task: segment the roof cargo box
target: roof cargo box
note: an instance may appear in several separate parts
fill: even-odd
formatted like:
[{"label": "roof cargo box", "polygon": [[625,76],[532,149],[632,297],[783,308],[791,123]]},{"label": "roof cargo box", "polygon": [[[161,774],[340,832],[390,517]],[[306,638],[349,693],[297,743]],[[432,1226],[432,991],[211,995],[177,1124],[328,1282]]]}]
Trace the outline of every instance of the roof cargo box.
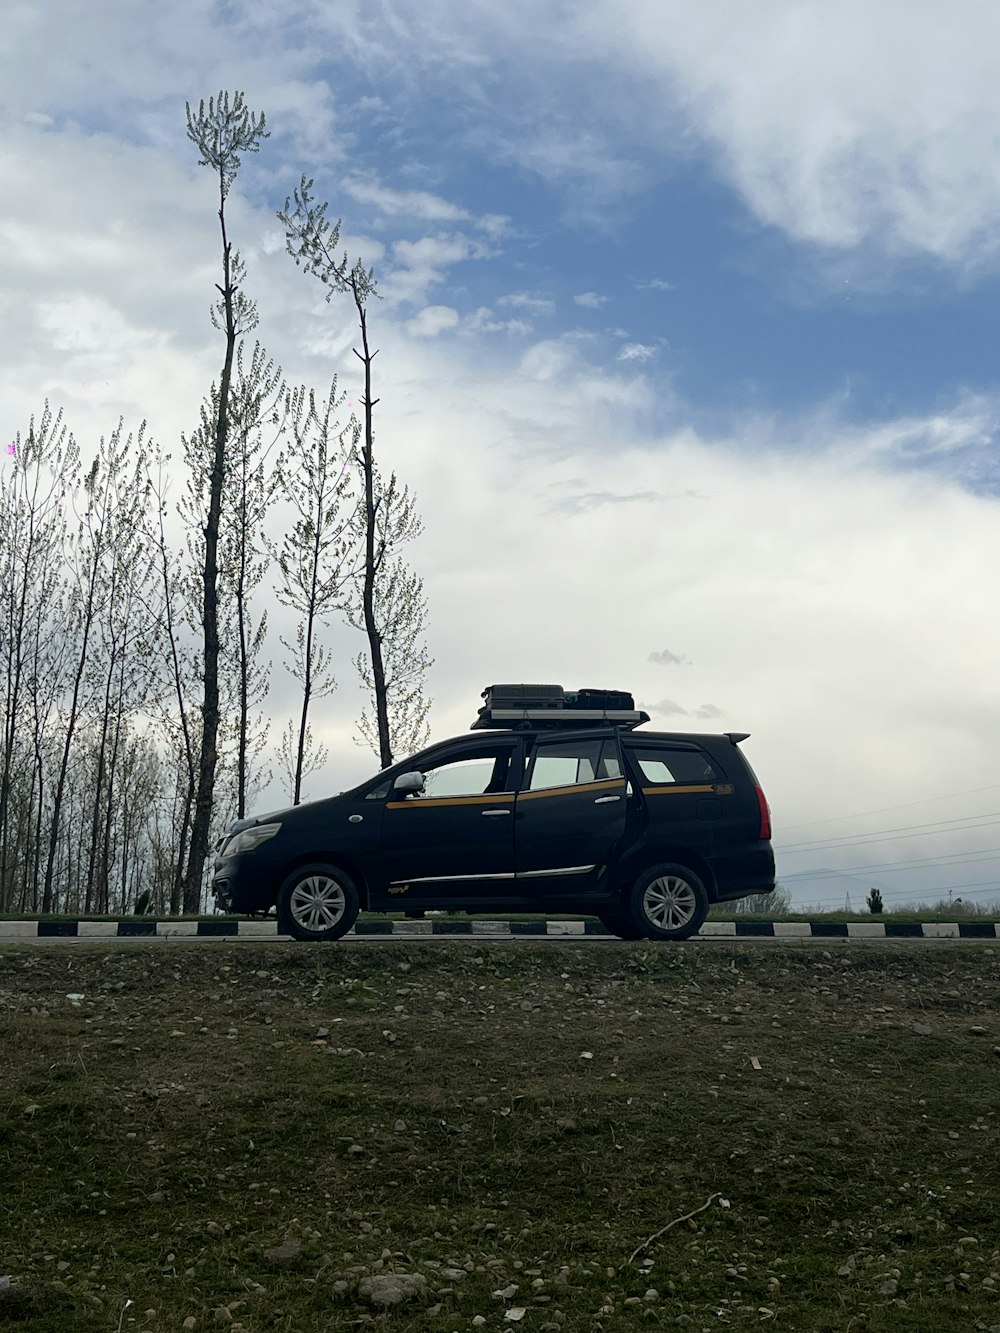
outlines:
[{"label": "roof cargo box", "polygon": [[562,686],[547,684],[525,684],[497,684],[487,687],[482,694],[486,710],[505,709],[563,708],[564,703],[564,690]]},{"label": "roof cargo box", "polygon": [[629,692],[614,690],[581,689],[566,696],[566,707],[575,709],[586,710],[598,709],[603,710],[634,710],[635,706],[633,695]]}]

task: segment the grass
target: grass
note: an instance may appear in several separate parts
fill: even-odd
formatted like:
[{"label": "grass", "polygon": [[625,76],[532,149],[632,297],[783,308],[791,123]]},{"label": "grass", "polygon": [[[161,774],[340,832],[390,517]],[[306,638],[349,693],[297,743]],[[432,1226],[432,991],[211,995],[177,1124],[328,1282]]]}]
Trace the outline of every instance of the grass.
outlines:
[{"label": "grass", "polygon": [[[1000,1260],[995,1227],[996,1180],[1000,1179],[1000,949],[992,945],[825,950],[719,943],[708,946],[386,943],[318,947],[241,945],[225,952],[196,945],[0,949],[0,1272],[14,1279],[0,1313],[25,1333],[157,1333],[186,1327],[302,1331],[357,1328],[399,1333],[513,1328],[611,1333],[650,1326],[746,1329],[964,1331],[1000,1324]],[[382,1310],[363,1295],[362,1279],[394,1272],[422,1275],[427,1285],[414,1302]]]}]

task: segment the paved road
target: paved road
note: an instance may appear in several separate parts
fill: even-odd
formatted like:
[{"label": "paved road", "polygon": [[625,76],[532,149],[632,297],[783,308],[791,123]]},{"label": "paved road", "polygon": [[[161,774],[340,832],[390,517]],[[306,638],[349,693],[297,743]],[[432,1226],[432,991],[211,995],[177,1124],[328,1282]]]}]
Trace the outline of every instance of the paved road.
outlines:
[{"label": "paved road", "polygon": [[[100,936],[0,937],[0,951],[22,947],[45,948],[89,947],[132,949],[227,946],[238,949],[249,944],[266,945],[270,948],[318,947],[305,945],[286,936],[201,936],[163,934],[134,937]],[[659,947],[720,949],[730,946],[770,947],[783,945],[806,949],[832,949],[844,946],[937,949],[990,945],[990,939],[961,938],[956,936],[928,937],[836,937],[713,936],[699,937],[683,942],[664,943]],[[379,948],[393,942],[431,942],[438,948],[480,946],[485,942],[514,949],[543,941],[561,947],[650,947],[654,941],[625,942],[614,937],[591,935],[512,936],[508,935],[431,935],[414,933],[394,933],[390,935],[351,936],[324,946],[328,948]]]}]

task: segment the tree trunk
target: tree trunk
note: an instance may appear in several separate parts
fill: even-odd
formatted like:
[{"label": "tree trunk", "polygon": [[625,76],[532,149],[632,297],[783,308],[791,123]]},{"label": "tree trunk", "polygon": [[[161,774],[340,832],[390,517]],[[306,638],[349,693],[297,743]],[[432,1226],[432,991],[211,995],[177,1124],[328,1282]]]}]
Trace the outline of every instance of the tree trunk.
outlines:
[{"label": "tree trunk", "polygon": [[362,600],[364,623],[369,643],[376,708],[381,768],[388,768],[393,762],[390,739],[386,689],[381,637],[376,624],[374,612],[374,590],[377,571],[375,552],[375,522],[373,440],[373,409],[376,402],[371,400],[371,365],[374,354],[369,351],[366,321],[366,311],[356,285],[352,284],[361,327],[364,355],[359,354],[365,368],[365,440],[363,448],[363,468],[365,484],[365,568]]},{"label": "tree trunk", "polygon": [[224,204],[219,211],[223,242],[224,283],[222,289],[225,313],[226,351],[219,392],[208,516],[204,530],[205,542],[202,625],[204,642],[202,728],[197,787],[189,859],[183,894],[183,911],[194,913],[200,910],[204,867],[208,856],[216,771],[219,707],[218,552],[227,439],[229,400],[236,340],[231,273],[231,246],[226,238]]}]

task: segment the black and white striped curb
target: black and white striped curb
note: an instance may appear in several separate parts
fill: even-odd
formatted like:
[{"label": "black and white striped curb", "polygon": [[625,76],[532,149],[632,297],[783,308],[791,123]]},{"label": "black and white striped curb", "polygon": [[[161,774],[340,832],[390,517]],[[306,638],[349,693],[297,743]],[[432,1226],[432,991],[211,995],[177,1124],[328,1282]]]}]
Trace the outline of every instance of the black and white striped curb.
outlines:
[{"label": "black and white striped curb", "polygon": [[[833,922],[818,920],[805,922],[713,920],[705,922],[695,939],[767,937],[781,939],[829,938],[862,939],[898,938],[953,939],[1000,939],[1000,923],[975,921],[945,922]],[[174,937],[277,938],[278,930],[276,920],[145,920],[128,918],[117,920],[0,921],[0,939],[55,937],[99,938]],[[596,921],[523,921],[368,920],[358,922],[346,936],[474,936],[507,938],[520,936],[549,937],[608,936],[612,933]]]}]

